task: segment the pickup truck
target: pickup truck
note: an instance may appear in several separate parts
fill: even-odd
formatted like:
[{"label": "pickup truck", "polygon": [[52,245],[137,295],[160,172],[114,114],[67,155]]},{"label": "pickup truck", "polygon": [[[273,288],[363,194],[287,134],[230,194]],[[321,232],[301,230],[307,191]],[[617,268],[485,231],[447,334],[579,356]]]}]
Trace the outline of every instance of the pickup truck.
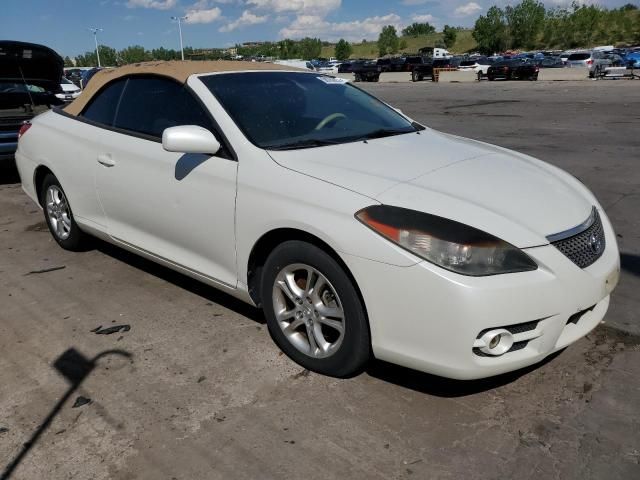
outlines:
[{"label": "pickup truck", "polygon": [[441,68],[458,68],[460,61],[453,58],[438,58],[434,59],[427,57],[423,57],[422,63],[415,64],[411,72],[411,77],[413,82],[422,81],[426,76],[433,80],[435,79],[433,75],[434,69]]},{"label": "pickup truck", "polygon": [[52,106],[64,104],[54,95],[62,93],[61,82],[63,71],[63,60],[57,53],[45,46],[17,41],[0,41],[0,162],[13,159],[17,147],[18,135],[23,124]]},{"label": "pickup truck", "polygon": [[380,75],[382,71],[382,66],[377,65],[376,61],[364,61],[360,62],[352,62],[352,71],[355,77],[355,82],[365,81],[366,82],[378,82]]}]

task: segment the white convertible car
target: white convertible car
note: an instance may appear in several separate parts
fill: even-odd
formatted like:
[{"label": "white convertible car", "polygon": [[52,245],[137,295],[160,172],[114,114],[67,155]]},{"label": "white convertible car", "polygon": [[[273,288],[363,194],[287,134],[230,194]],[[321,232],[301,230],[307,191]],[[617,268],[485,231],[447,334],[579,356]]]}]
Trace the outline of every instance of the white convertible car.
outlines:
[{"label": "white convertible car", "polygon": [[64,109],[42,114],[23,127],[16,158],[24,190],[43,210],[53,237],[64,249],[79,249],[89,236],[96,236],[214,286],[249,303],[263,308],[272,338],[286,354],[307,369],[343,378],[361,371],[371,356],[423,371],[459,379],[487,377],[534,364],[587,334],[603,319],[619,275],[619,255],[612,226],[598,201],[578,179],[542,161],[498,147],[433,131],[343,80],[277,65],[235,62],[173,62],[141,64],[98,73],[82,96]]}]

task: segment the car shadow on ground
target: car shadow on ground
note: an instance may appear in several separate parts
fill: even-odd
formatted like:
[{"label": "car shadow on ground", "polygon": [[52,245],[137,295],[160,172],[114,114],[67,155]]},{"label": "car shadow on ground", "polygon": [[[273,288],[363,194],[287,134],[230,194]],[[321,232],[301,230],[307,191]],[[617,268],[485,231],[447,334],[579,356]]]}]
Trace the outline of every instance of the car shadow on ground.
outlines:
[{"label": "car shadow on ground", "polygon": [[640,276],[640,256],[638,255],[623,253],[620,254],[621,265],[621,269],[630,273],[636,276]]},{"label": "car shadow on ground", "polygon": [[219,305],[243,316],[260,324],[265,324],[266,322],[261,310],[243,302],[223,292],[200,281],[196,280],[116,246],[95,238],[93,247],[102,253],[118,260],[146,273],[150,274],[201,297],[208,301]]},{"label": "car shadow on ground", "polygon": [[[27,455],[37,444],[42,434],[46,431],[63,407],[98,365],[99,360],[107,356],[119,356],[132,362],[132,354],[124,350],[116,349],[104,351],[90,359],[74,348],[70,348],[64,352],[53,362],[52,367],[68,381],[70,387],[52,408],[47,415],[34,431],[29,439],[25,441],[16,456],[9,461],[0,475],[0,480],[8,480]],[[72,408],[91,403],[91,399],[79,396]]]},{"label": "car shadow on ground", "polygon": [[377,360],[372,361],[366,371],[368,375],[374,378],[418,392],[438,397],[451,398],[467,396],[502,387],[539,368],[557,358],[565,350],[561,350],[547,357],[539,363],[511,372],[487,378],[475,380],[455,380],[414,370],[385,362]]},{"label": "car shadow on ground", "polygon": [[20,179],[15,163],[13,159],[9,160],[0,160],[0,185],[4,185],[20,183]]}]

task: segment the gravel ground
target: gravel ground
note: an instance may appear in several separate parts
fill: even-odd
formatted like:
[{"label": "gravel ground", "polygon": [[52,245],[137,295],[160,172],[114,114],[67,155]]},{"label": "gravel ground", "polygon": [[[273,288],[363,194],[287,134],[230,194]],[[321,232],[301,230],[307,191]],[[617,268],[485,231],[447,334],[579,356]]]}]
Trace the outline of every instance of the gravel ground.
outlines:
[{"label": "gravel ground", "polygon": [[[12,166],[3,166],[0,176],[0,470],[19,460],[11,479],[64,479],[395,478],[532,478],[595,479],[639,478],[640,472],[640,335],[638,316],[640,281],[640,171],[638,167],[640,82],[618,82],[450,84],[377,84],[364,87],[434,128],[518,149],[568,169],[598,194],[617,229],[623,262],[622,277],[605,324],[563,352],[534,368],[482,381],[455,382],[374,361],[367,372],[351,380],[336,380],[307,372],[281,355],[270,339],[260,313],[208,287],[108,245],[98,244],[97,249],[76,255],[59,249],[46,230],[41,213],[22,193]],[[99,336],[91,330],[129,324],[130,330]]]}]

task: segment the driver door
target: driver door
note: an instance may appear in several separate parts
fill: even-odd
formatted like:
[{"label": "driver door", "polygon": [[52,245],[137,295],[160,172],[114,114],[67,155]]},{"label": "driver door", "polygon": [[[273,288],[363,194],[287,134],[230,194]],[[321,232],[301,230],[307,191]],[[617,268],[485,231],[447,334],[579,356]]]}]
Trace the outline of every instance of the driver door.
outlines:
[{"label": "driver door", "polygon": [[108,234],[115,240],[153,255],[228,286],[235,287],[237,282],[235,242],[235,209],[237,162],[223,149],[214,156],[167,152],[162,148],[161,137],[165,128],[180,125],[198,125],[214,131],[213,123],[204,108],[183,85],[162,77],[129,77],[120,99],[112,130],[103,130],[96,153],[96,187],[98,197],[104,211]]}]

